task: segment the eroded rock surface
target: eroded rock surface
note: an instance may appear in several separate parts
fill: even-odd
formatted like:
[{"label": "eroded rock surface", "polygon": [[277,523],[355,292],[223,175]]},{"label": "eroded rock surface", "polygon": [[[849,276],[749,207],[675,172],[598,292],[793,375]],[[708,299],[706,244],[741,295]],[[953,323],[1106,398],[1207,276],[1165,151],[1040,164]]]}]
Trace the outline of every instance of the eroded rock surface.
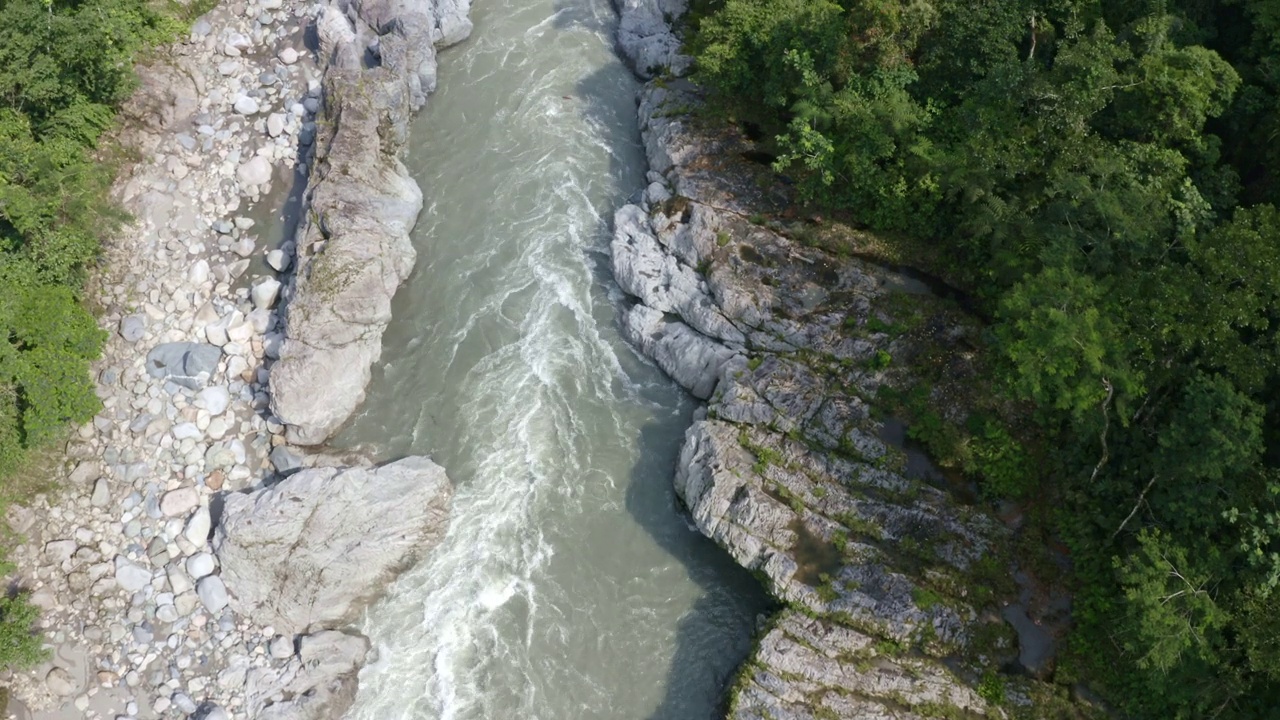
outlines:
[{"label": "eroded rock surface", "polygon": [[446,531],[451,485],[442,468],[424,457],[411,457],[373,469],[360,467],[303,469],[273,486],[249,493],[228,495],[213,543],[234,611],[263,620],[287,634],[342,627],[355,621],[359,612],[388,585],[392,579],[438,542]]},{"label": "eroded rock surface", "polygon": [[690,58],[682,53],[680,40],[673,31],[671,24],[674,20],[684,15],[688,8],[688,0],[613,0],[619,15],[617,38],[619,49],[636,74],[645,79],[651,78],[665,70],[681,76],[688,71],[692,62]]},{"label": "eroded rock surface", "polygon": [[[423,205],[422,193],[400,160],[412,112],[421,107],[436,84],[436,47],[458,42],[470,34],[467,0],[358,0],[326,7],[317,22],[322,59],[326,63],[322,120],[318,125],[309,207],[298,233],[294,282],[288,293],[286,337],[271,375],[272,410],[286,425],[290,443],[316,446],[330,438],[362,403],[372,364],[380,356],[382,335],[390,319],[391,298],[413,268],[416,255],[408,236]],[[367,47],[377,47],[376,62],[365,56]]]},{"label": "eroded rock surface", "polygon": [[[706,416],[688,429],[674,484],[699,529],[763,579],[772,593],[791,607],[774,619],[739,676],[729,716],[735,720],[872,719],[1002,716],[1003,711],[977,694],[978,676],[1014,650],[1000,619],[971,600],[975,569],[1005,529],[978,511],[959,504],[946,490],[907,476],[905,453],[881,440],[882,424],[868,405],[889,377],[883,357],[907,359],[921,344],[883,331],[895,323],[890,296],[910,282],[885,268],[833,255],[786,237],[756,213],[779,214],[788,196],[765,169],[746,160],[752,145],[730,129],[704,127],[682,110],[700,102],[697,89],[681,80],[644,89],[638,110],[653,181],[638,203],[617,210],[612,248],[615,279],[637,301],[621,318],[627,336],[681,385],[708,403]],[[939,317],[926,342],[955,348],[970,330]]]}]

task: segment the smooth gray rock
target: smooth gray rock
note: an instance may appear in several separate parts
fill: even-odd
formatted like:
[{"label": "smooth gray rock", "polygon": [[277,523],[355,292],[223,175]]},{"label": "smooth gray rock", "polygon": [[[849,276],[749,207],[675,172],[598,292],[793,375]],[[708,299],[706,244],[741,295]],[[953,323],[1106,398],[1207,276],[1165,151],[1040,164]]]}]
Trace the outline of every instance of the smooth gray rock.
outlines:
[{"label": "smooth gray rock", "polygon": [[127,342],[134,343],[140,340],[144,337],[146,329],[146,321],[145,316],[138,314],[124,316],[119,323],[119,335]]},{"label": "smooth gray rock", "polygon": [[260,186],[270,182],[272,175],[272,168],[270,163],[264,156],[257,155],[244,162],[237,168],[236,175],[238,181],[244,186]]},{"label": "smooth gray rock", "polygon": [[228,495],[214,541],[222,576],[231,590],[233,610],[288,633],[346,625],[402,571],[438,542],[446,530],[452,487],[443,469],[425,457],[411,457],[377,468],[319,468],[299,471],[276,485],[250,493]]},{"label": "smooth gray rock", "polygon": [[203,547],[208,541],[212,528],[211,516],[207,506],[202,506],[196,510],[188,520],[183,531],[183,536],[197,548]]},{"label": "smooth gray rock", "polygon": [[121,556],[115,558],[115,579],[118,585],[127,592],[136,592],[149,585],[152,579],[152,572]]},{"label": "smooth gray rock", "polygon": [[[334,631],[323,631],[300,638],[298,657],[286,663],[283,679],[261,688],[257,682],[247,695],[247,704],[254,717],[260,720],[329,720],[343,717],[353,703],[358,685],[358,671],[368,652],[371,643],[363,636]],[[261,707],[268,690],[282,692],[292,698]]]},{"label": "smooth gray rock", "polygon": [[100,508],[107,506],[110,501],[110,490],[108,481],[104,478],[99,478],[95,483],[90,501],[92,506]]},{"label": "smooth gray rock", "polygon": [[683,16],[688,6],[687,0],[613,0],[619,15],[619,23],[616,33],[617,43],[622,55],[636,74],[647,79],[668,70],[676,75],[684,75],[690,67],[692,59],[680,53],[681,44],[667,21]]},{"label": "smooth gray rock", "polygon": [[651,358],[678,383],[696,397],[703,399],[710,398],[716,387],[723,368],[737,355],[733,350],[698,333],[682,322],[669,320],[662,312],[638,303],[623,316],[622,325],[625,337],[640,348],[643,353]]},{"label": "smooth gray rock", "polygon": [[159,500],[160,513],[167,517],[175,517],[184,515],[199,506],[200,500],[199,490],[192,486],[186,486],[166,492]]},{"label": "smooth gray rock", "polygon": [[75,679],[67,669],[60,667],[53,667],[47,674],[45,680],[46,687],[56,696],[63,697],[68,697],[76,693],[77,689]]},{"label": "smooth gray rock", "polygon": [[260,107],[258,101],[251,97],[247,96],[242,96],[235,101],[233,108],[236,112],[245,115],[251,115],[259,112]]},{"label": "smooth gray rock", "polygon": [[275,249],[268,252],[266,259],[268,265],[278,272],[283,272],[287,270],[291,264],[292,258],[280,249]]},{"label": "smooth gray rock", "polygon": [[273,113],[268,116],[266,124],[269,137],[275,138],[278,137],[284,132],[286,126],[285,117],[282,113]]},{"label": "smooth gray rock", "polygon": [[720,311],[701,275],[694,267],[700,265],[705,253],[690,253],[680,258],[662,246],[651,230],[646,213],[637,205],[625,205],[614,214],[615,233],[611,245],[612,267],[615,278],[624,291],[639,298],[646,306],[665,313],[679,314],[693,329],[713,339],[740,347],[745,341],[745,335]]},{"label": "smooth gray rock", "polygon": [[228,605],[228,593],[223,581],[219,576],[211,575],[199,580],[196,584],[196,592],[202,604],[210,614],[217,615]]},{"label": "smooth gray rock", "polygon": [[272,464],[276,471],[283,474],[296,470],[302,466],[302,458],[283,444],[272,449],[269,457]]},{"label": "smooth gray rock", "polygon": [[194,580],[199,580],[212,574],[216,567],[216,562],[214,556],[207,552],[200,552],[189,557],[185,564],[186,573]]},{"label": "smooth gray rock", "polygon": [[251,298],[255,308],[265,310],[272,308],[275,304],[280,294],[281,287],[281,283],[273,278],[267,277],[252,286],[251,291]]},{"label": "smooth gray rock", "polygon": [[222,350],[217,346],[204,343],[184,342],[159,344],[149,352],[146,361],[146,368],[149,375],[154,378],[163,379],[193,390],[198,390],[206,385],[209,379],[215,371],[222,356]]},{"label": "smooth gray rock", "polygon": [[194,404],[199,408],[206,410],[210,415],[215,417],[224,413],[229,405],[230,401],[230,395],[227,387],[215,385],[203,389],[197,393]]}]

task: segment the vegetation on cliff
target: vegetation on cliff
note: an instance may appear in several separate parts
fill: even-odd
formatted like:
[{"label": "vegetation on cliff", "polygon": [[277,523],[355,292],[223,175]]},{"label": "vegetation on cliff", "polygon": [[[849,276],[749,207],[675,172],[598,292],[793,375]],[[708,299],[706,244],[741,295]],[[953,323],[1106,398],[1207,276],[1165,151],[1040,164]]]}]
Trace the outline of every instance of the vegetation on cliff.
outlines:
[{"label": "vegetation on cliff", "polygon": [[776,170],[791,177],[801,198],[886,234],[928,245],[934,269],[965,288],[989,320],[988,355],[1004,403],[1026,409],[1024,427],[983,426],[969,454],[991,497],[1032,497],[1056,508],[1056,527],[1070,548],[1079,584],[1071,658],[1059,670],[1059,680],[1087,679],[1128,715],[1143,718],[1264,718],[1280,705],[1280,461],[1276,322],[1280,309],[1280,3],[1275,0],[978,0],[713,0],[694,13],[692,40],[699,82],[713,90],[721,108],[773,146]]},{"label": "vegetation on cliff", "polygon": [[[138,0],[0,0],[0,334],[0,511],[11,497],[17,484],[2,479],[16,474],[31,451],[57,438],[69,422],[87,422],[99,408],[88,365],[99,354],[103,336],[85,303],[83,287],[105,234],[117,228],[123,216],[106,195],[113,176],[111,163],[104,162],[98,142],[114,123],[116,110],[135,85],[134,62],[144,48],[176,36],[193,9]],[[35,612],[20,598],[0,600],[0,664],[31,662],[38,657],[38,646],[28,633]]]}]

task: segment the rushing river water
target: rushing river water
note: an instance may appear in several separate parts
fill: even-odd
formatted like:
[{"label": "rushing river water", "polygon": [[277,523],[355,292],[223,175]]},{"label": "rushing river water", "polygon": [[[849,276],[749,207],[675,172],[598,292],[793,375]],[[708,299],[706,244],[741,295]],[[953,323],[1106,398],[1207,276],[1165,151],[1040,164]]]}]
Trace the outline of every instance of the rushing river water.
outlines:
[{"label": "rushing river water", "polygon": [[414,236],[419,252],[417,271],[399,294],[365,409],[342,442],[374,444],[386,457],[425,452],[446,466],[457,487],[449,536],[422,564],[404,575],[369,613],[364,626],[381,658],[365,669],[351,718],[493,720],[698,720],[715,716],[725,685],[749,649],[751,631],[765,600],[754,581],[690,526],[670,489],[675,457],[695,405],[624,343],[615,327],[619,294],[607,275],[609,218],[614,208],[642,185],[645,167],[635,125],[636,82],[612,54],[613,13],[607,0],[499,0],[477,4],[473,39],[441,56],[440,87],[416,123],[409,164],[428,201]]}]

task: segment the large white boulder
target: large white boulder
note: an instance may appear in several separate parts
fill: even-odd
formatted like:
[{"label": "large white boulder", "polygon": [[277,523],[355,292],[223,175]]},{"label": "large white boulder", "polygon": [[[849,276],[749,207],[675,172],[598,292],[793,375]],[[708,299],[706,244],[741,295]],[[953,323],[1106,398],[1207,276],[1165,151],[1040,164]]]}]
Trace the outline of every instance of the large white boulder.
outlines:
[{"label": "large white boulder", "polygon": [[377,468],[314,468],[300,471],[276,485],[250,493],[228,495],[213,543],[234,611],[288,634],[340,627],[354,622],[362,609],[384,591],[387,585],[441,539],[447,528],[451,484],[443,469],[426,457],[411,457]]}]

